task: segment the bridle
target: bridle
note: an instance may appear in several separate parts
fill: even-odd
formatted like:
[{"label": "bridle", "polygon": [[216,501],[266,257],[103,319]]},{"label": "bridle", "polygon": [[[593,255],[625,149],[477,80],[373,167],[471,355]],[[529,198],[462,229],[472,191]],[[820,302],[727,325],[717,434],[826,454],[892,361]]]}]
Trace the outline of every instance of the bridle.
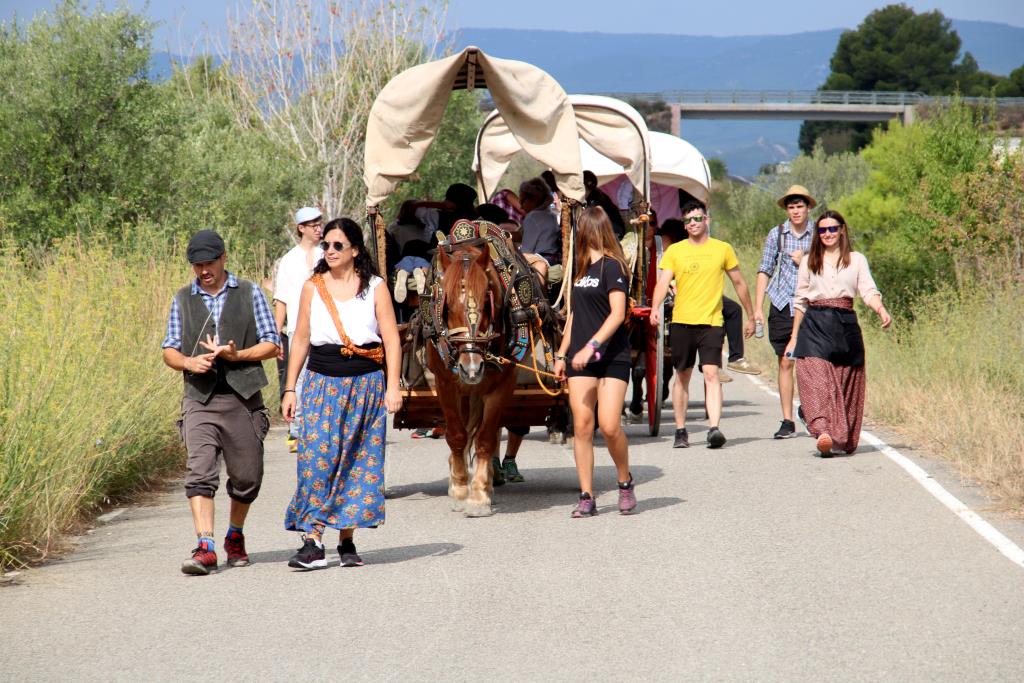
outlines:
[{"label": "bridle", "polygon": [[491,345],[502,336],[494,327],[495,320],[500,321],[500,310],[495,308],[492,291],[488,287],[488,294],[491,311],[486,330],[480,332],[481,308],[476,296],[466,285],[468,275],[474,260],[473,255],[468,250],[460,250],[458,259],[462,268],[462,277],[460,283],[459,299],[465,313],[466,326],[447,328],[447,317],[443,315],[446,307],[443,294],[439,299],[437,320],[444,325],[439,332],[439,336],[448,348],[448,364],[453,372],[457,371],[459,357],[465,354],[477,354],[484,358],[486,362],[495,363],[493,354],[490,349]]}]

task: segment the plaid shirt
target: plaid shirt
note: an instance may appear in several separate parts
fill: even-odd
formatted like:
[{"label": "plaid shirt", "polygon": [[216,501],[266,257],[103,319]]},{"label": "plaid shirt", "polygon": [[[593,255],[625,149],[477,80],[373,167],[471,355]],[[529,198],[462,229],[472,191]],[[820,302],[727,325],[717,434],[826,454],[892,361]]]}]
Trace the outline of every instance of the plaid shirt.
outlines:
[{"label": "plaid shirt", "polygon": [[788,307],[790,315],[794,314],[792,299],[796,290],[799,266],[789,255],[800,249],[805,254],[809,251],[812,238],[812,229],[810,223],[802,236],[798,237],[793,234],[790,221],[788,220],[781,226],[783,233],[781,266],[777,275],[775,274],[779,253],[779,226],[772,228],[766,239],[758,272],[766,274],[771,278],[766,291],[774,307],[780,311]]},{"label": "plaid shirt", "polygon": [[[277,331],[276,323],[265,297],[260,287],[254,284],[252,291],[252,302],[259,342],[269,342],[280,345],[281,341]],[[218,293],[211,295],[201,289],[196,278],[191,284],[191,293],[201,295],[203,302],[211,312],[211,318],[215,327],[219,324],[219,319],[230,288],[238,288],[238,278],[229,272],[225,286]],[[181,351],[182,324],[176,296],[172,301],[168,320],[166,335],[161,348],[171,348]]]}]

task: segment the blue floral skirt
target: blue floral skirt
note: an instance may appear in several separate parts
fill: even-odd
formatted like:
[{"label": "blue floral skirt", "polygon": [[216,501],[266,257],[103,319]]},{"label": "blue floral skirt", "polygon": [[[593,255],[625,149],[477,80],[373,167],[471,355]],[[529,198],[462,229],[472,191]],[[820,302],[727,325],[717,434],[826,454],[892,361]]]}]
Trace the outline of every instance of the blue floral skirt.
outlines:
[{"label": "blue floral skirt", "polygon": [[384,523],[384,459],[386,426],[385,391],[383,371],[376,371],[356,377],[331,377],[307,370],[301,398],[302,408],[297,457],[297,484],[295,494],[286,512],[285,529],[310,532],[316,523],[338,529],[379,526]]}]

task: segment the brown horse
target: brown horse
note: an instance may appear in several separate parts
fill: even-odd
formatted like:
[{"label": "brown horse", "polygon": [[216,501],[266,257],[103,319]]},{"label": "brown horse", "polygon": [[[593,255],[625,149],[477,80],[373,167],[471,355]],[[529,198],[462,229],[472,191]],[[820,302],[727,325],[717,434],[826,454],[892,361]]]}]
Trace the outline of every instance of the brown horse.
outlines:
[{"label": "brown horse", "polygon": [[[492,515],[493,472],[492,457],[497,453],[502,413],[515,388],[515,365],[499,360],[505,350],[506,338],[504,287],[486,246],[456,245],[449,250],[439,248],[436,275],[441,288],[434,296],[443,297],[443,308],[437,303],[435,322],[438,326],[437,335],[430,341],[427,354],[429,366],[435,377],[437,395],[446,421],[445,437],[450,449],[450,472],[449,495],[453,500],[453,509],[471,517]],[[475,471],[470,482],[467,458],[467,448],[475,447]]]}]

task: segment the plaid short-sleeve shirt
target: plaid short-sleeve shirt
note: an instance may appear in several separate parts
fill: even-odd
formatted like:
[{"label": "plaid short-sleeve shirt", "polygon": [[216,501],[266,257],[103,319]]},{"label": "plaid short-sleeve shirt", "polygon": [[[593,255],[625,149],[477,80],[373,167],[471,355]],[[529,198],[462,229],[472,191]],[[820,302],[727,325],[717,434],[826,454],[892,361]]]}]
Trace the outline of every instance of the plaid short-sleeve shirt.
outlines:
[{"label": "plaid short-sleeve shirt", "polygon": [[[799,266],[791,257],[792,252],[800,250],[806,254],[810,248],[812,237],[812,229],[810,223],[802,235],[797,236],[793,233],[791,224],[788,219],[782,225],[772,228],[765,241],[761,262],[758,269],[758,273],[764,273],[771,278],[766,291],[774,307],[779,310],[788,310],[792,317],[793,313],[792,300],[796,290]],[[782,252],[781,265],[776,274],[776,264],[780,262],[779,255],[779,234],[780,226],[782,231]]]}]

